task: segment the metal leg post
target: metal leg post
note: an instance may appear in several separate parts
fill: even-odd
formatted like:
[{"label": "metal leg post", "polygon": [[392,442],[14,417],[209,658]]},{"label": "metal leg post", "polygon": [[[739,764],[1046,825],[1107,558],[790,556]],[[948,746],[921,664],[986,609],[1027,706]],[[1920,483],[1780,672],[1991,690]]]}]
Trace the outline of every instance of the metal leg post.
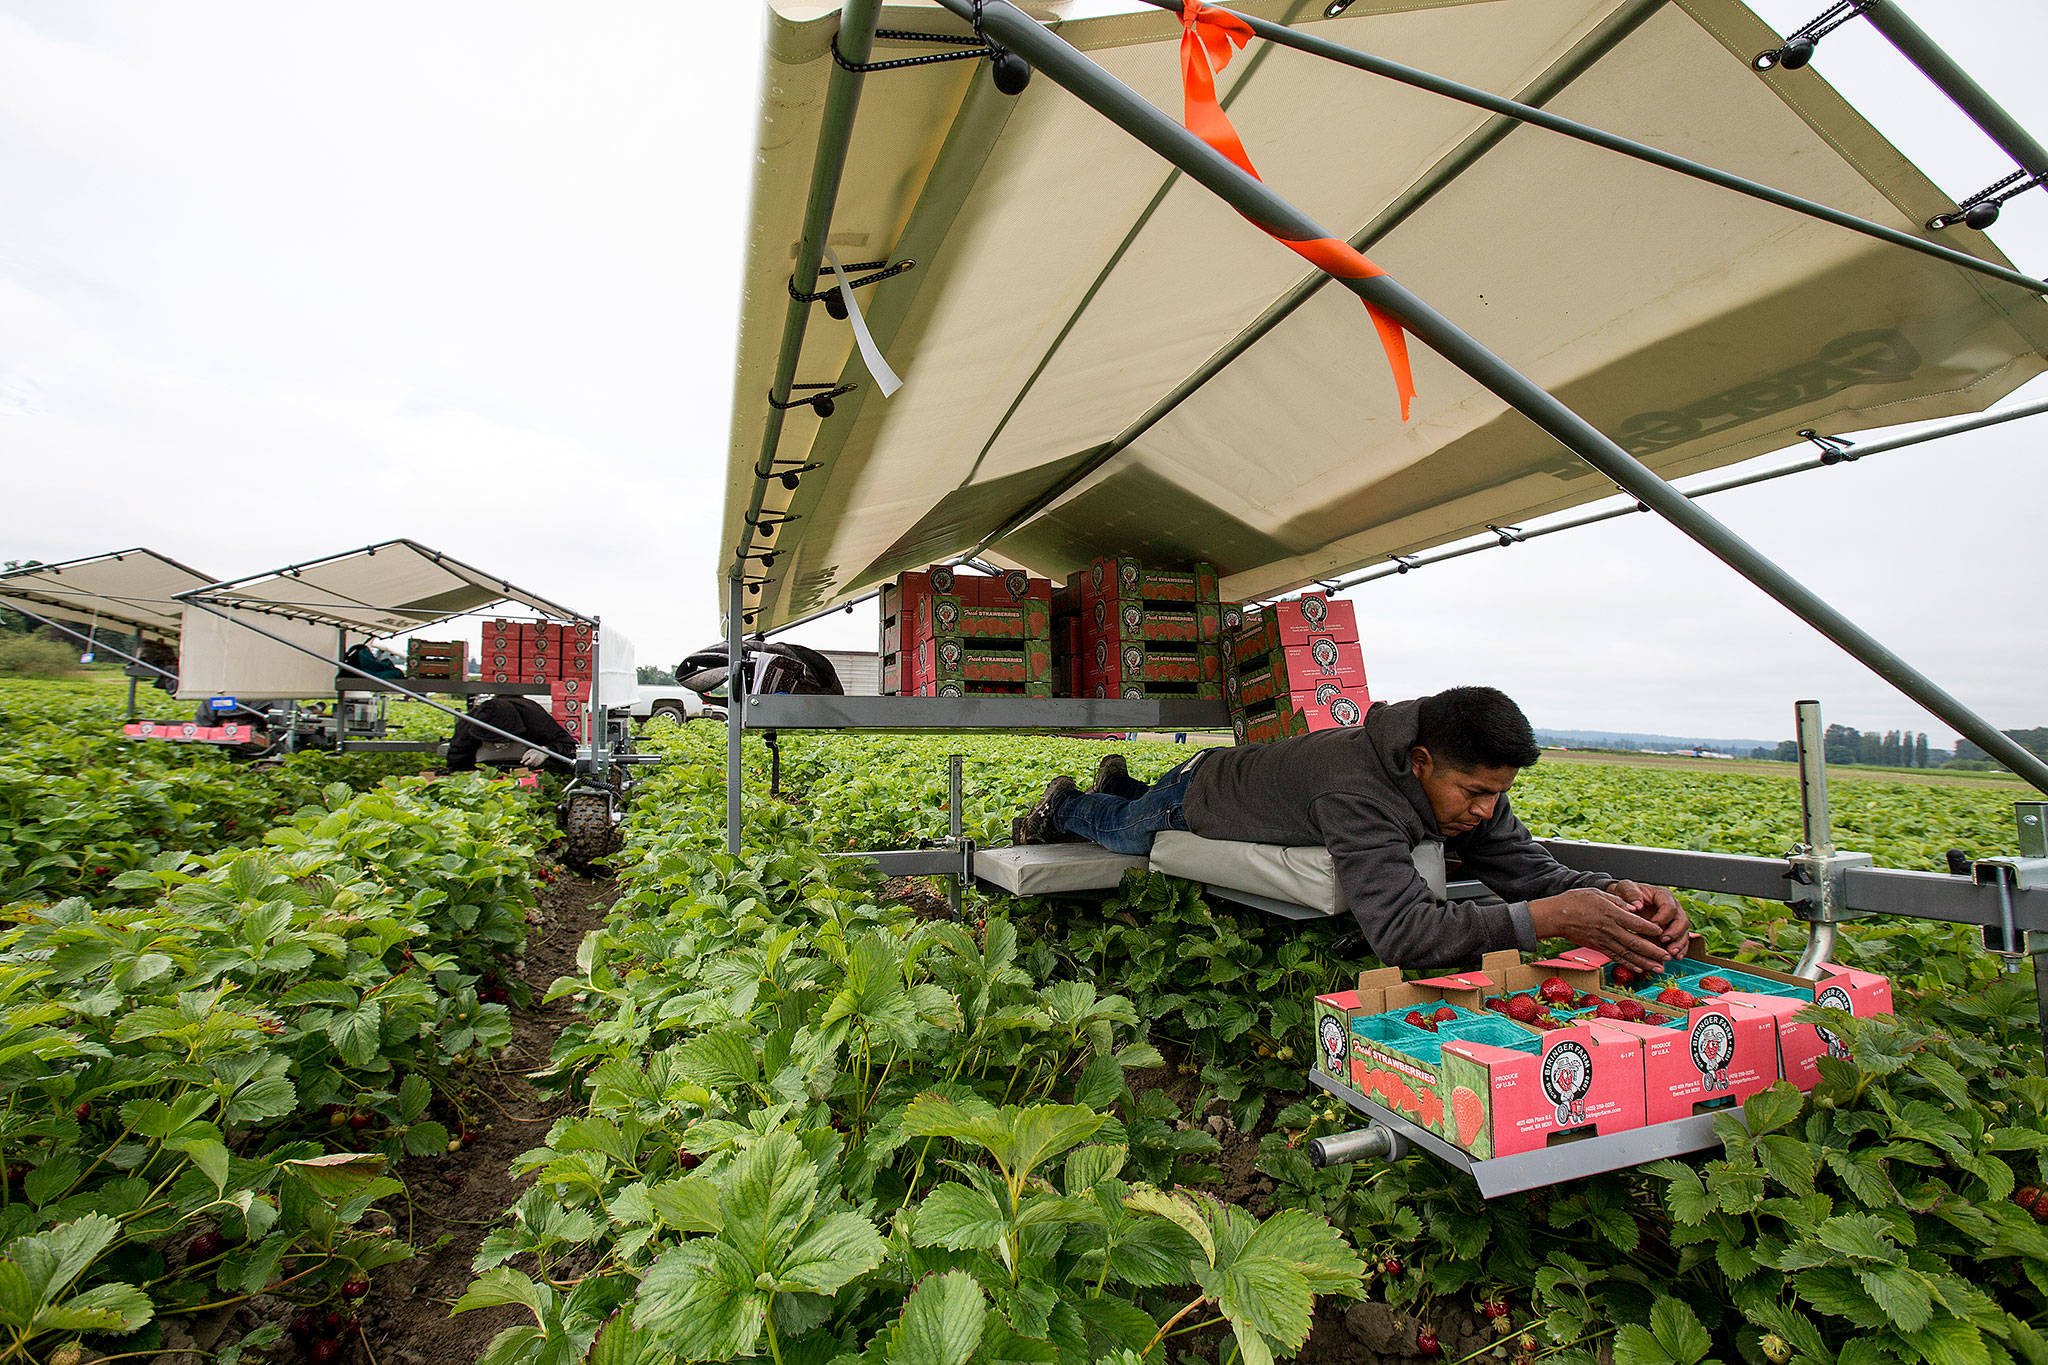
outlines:
[{"label": "metal leg post", "polygon": [[748,697],[742,664],[743,586],[741,575],[736,571],[729,581],[728,612],[728,673],[726,682],[728,735],[726,784],[727,788],[727,852],[736,856],[741,850],[743,802],[742,750],[745,707]]},{"label": "metal leg post", "polygon": [[1898,4],[1882,0],[1866,11],[1865,17],[1885,38],[2026,171],[2035,176],[2048,177],[2048,151],[1912,20]]},{"label": "metal leg post", "polygon": [[[1821,868],[1834,853],[1825,762],[1824,732],[1819,701],[1801,700],[1795,706],[1801,792],[1804,848]],[[1835,923],[1825,918],[1809,921],[1809,941],[1794,969],[1794,974],[1811,981],[1819,978],[1819,964],[1832,958],[1837,931]],[[1819,885],[1823,914],[1828,913],[1829,884],[1824,872]]]},{"label": "metal leg post", "polygon": [[[1558,400],[1388,275],[1339,281],[1380,309],[1611,480],[1918,703],[1971,739],[2039,790],[2048,791],[2048,765],[1907,663]],[[983,30],[1231,205],[1260,228],[1287,242],[1329,241],[1334,235],[1006,0],[939,0],[946,8],[971,23],[979,12]]]},{"label": "metal leg post", "polygon": [[[953,754],[948,758],[949,780],[949,834],[956,848],[960,845],[964,830],[963,781],[963,755]],[[961,915],[964,902],[965,871],[968,864],[964,863],[961,872],[950,877],[948,899],[951,912],[956,919]]]}]

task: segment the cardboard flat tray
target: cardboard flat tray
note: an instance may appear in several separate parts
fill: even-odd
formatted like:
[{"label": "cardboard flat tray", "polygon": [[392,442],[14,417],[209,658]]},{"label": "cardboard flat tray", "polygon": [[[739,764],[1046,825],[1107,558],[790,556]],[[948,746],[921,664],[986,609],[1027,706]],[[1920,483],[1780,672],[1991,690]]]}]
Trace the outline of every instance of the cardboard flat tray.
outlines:
[{"label": "cardboard flat tray", "polygon": [[[1475,1181],[1482,1197],[1490,1199],[1722,1146],[1713,1126],[1719,1113],[1702,1114],[1603,1136],[1579,1138],[1511,1156],[1481,1160],[1333,1077],[1313,1069],[1308,1076],[1313,1084],[1379,1124],[1397,1132],[1409,1145],[1467,1173]],[[1741,1109],[1719,1111],[1740,1119]]]}]

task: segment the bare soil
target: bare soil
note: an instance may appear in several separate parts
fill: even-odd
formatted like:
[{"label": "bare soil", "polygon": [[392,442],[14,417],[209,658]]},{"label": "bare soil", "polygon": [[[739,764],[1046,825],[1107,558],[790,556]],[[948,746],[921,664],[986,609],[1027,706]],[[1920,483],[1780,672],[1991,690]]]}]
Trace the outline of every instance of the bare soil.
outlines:
[{"label": "bare soil", "polygon": [[[498,1331],[526,1319],[522,1309],[504,1308],[476,1310],[451,1319],[448,1311],[472,1281],[471,1262],[485,1234],[531,1184],[510,1171],[514,1158],[543,1141],[552,1121],[579,1108],[575,1101],[541,1094],[526,1080],[527,1073],[545,1068],[557,1036],[576,1016],[576,1006],[566,998],[544,1006],[540,1002],[556,979],[575,974],[575,955],[587,931],[599,927],[618,890],[615,880],[578,878],[566,872],[540,890],[541,923],[529,927],[523,978],[532,991],[533,1006],[512,1011],[513,1039],[507,1050],[478,1080],[466,1117],[478,1135],[472,1146],[452,1154],[406,1160],[397,1171],[412,1193],[409,1228],[404,1209],[394,1209],[400,1232],[421,1249],[417,1257],[379,1272],[362,1314],[364,1343],[375,1365],[448,1365],[475,1361]],[[458,1130],[458,1115],[442,1115],[453,1133]]]}]

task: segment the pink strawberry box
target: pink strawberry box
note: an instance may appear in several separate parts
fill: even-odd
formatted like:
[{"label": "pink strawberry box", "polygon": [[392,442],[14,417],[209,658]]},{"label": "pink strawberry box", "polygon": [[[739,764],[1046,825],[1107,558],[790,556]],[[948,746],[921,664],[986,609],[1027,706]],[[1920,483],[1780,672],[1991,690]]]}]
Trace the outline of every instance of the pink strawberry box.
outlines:
[{"label": "pink strawberry box", "polygon": [[1745,1006],[1771,1016],[1774,1024],[1778,1069],[1783,1079],[1789,1080],[1801,1091],[1811,1090],[1820,1080],[1819,1060],[1826,1056],[1852,1061],[1848,1045],[1839,1035],[1819,1024],[1795,1020],[1794,1016],[1808,1006],[1808,1002],[1776,995],[1731,991],[1716,997],[1716,1001]]},{"label": "pink strawberry box", "polygon": [[1588,1027],[1634,1036],[1642,1042],[1646,1122],[1653,1124],[1679,1119],[1739,1101],[1770,1086],[1779,1079],[1778,1025],[1772,1013],[1723,996],[1696,1006],[1664,1024],[1599,1018]]},{"label": "pink strawberry box", "polygon": [[1513,1155],[1595,1132],[1604,1136],[1644,1126],[1646,1119],[1642,1046],[1637,1038],[1585,1026],[1536,1034],[1537,1054],[1474,1041],[1454,1040],[1443,1044],[1440,1074],[1454,1141],[1479,1158]]}]

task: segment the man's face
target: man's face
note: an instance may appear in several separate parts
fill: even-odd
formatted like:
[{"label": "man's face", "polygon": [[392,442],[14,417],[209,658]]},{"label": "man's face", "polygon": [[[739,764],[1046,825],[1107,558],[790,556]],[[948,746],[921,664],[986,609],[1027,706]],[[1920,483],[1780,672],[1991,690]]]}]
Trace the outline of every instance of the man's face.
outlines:
[{"label": "man's face", "polygon": [[1411,748],[1411,766],[1426,795],[1440,832],[1448,838],[1467,833],[1492,816],[1499,798],[1510,789],[1519,771],[1512,767],[1461,769],[1435,759],[1424,747]]}]

